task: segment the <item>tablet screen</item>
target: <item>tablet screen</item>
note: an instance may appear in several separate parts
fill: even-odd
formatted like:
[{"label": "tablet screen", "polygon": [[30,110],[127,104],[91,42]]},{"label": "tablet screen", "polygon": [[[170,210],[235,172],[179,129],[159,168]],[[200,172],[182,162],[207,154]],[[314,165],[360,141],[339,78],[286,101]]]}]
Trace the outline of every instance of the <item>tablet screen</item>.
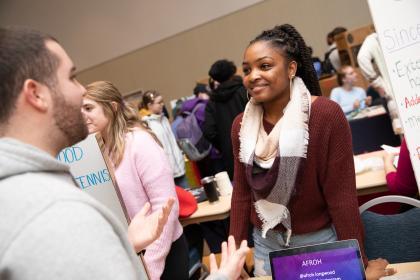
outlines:
[{"label": "tablet screen", "polygon": [[366,279],[358,245],[356,240],[349,240],[349,242],[345,241],[340,241],[290,249],[283,250],[270,253],[270,257],[273,279],[292,280],[298,279],[317,280],[345,280],[343,279],[362,280]]}]

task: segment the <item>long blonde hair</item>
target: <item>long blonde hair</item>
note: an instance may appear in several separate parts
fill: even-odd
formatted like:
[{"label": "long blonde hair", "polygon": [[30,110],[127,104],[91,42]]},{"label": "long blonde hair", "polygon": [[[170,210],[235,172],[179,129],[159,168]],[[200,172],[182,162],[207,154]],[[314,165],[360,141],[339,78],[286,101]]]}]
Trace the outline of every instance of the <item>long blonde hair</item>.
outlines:
[{"label": "long blonde hair", "polygon": [[145,122],[140,120],[134,108],[126,102],[124,101],[122,96],[118,89],[110,82],[106,81],[98,81],[90,84],[86,87],[86,92],[83,96],[98,103],[103,109],[105,116],[109,119],[109,123],[105,130],[105,135],[101,135],[108,141],[105,143],[106,151],[116,168],[119,165],[123,157],[125,146],[125,134],[137,128],[144,129],[150,133],[160,146],[160,142],[149,128]]}]

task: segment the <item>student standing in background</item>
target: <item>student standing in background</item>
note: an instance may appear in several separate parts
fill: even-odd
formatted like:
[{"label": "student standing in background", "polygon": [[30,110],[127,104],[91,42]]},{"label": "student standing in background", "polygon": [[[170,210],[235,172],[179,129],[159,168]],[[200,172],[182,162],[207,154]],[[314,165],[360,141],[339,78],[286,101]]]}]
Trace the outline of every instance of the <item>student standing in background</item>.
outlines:
[{"label": "student standing in background", "polygon": [[235,75],[236,71],[236,67],[233,62],[223,59],[215,62],[211,67],[209,71],[209,75],[211,79],[210,83],[212,90],[210,96],[210,100],[206,106],[205,117],[203,132],[205,136],[222,155],[223,162],[231,180],[233,179],[233,162],[232,145],[230,137],[232,124],[235,117],[244,110],[247,100],[247,95],[240,76]]},{"label": "student standing in background", "polygon": [[173,172],[173,176],[176,185],[177,185],[187,189],[188,185],[185,175],[185,163],[184,156],[177,143],[168,119],[163,113],[164,102],[162,96],[157,91],[149,90],[144,93],[142,99],[142,106],[150,112],[150,115],[145,116],[141,119],[146,122],[162,144],[164,151],[168,159]]},{"label": "student standing in background", "polygon": [[331,74],[335,72],[340,71],[339,70],[341,66],[341,61],[339,55],[339,54],[335,40],[335,36],[339,35],[339,34],[347,31],[347,29],[343,27],[335,27],[332,31],[327,34],[327,41],[328,49],[324,56],[323,67],[323,73],[327,74]]}]

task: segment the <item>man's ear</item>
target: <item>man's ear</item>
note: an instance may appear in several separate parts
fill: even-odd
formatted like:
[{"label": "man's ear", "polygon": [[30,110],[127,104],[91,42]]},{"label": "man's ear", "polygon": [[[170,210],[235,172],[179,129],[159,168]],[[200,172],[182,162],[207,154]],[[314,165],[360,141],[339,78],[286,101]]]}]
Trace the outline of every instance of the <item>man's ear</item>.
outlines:
[{"label": "man's ear", "polygon": [[50,93],[47,86],[40,83],[32,79],[27,79],[24,83],[22,89],[22,94],[27,103],[31,105],[34,109],[41,111],[45,111],[48,109],[50,97]]}]

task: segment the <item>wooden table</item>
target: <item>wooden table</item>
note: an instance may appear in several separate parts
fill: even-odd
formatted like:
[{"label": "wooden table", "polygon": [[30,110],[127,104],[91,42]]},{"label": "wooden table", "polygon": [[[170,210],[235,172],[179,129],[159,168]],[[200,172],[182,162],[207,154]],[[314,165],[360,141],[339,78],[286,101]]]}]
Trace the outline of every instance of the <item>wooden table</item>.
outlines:
[{"label": "wooden table", "polygon": [[196,212],[194,212],[189,218],[180,219],[181,224],[184,226],[197,223],[205,222],[209,221],[222,220],[230,216],[231,202],[231,195],[227,196],[220,196],[218,201],[211,203],[209,201],[205,201],[198,204],[198,208]]},{"label": "wooden table", "polygon": [[[356,187],[358,195],[364,195],[373,193],[384,192],[389,191],[387,186],[385,170],[383,168],[379,170],[370,170],[356,175]],[[360,159],[365,159],[373,157],[378,157],[382,158],[386,153],[384,150],[363,154],[355,156]]]},{"label": "wooden table", "polygon": [[[220,196],[218,202],[210,203],[207,201],[199,203],[197,211],[187,218],[180,219],[181,224],[184,226],[191,224],[225,219],[230,216],[231,202],[231,195],[227,196]],[[384,192],[388,190],[384,169],[367,171],[356,175],[356,187],[358,195],[362,195],[380,192]],[[361,159],[365,159],[371,157],[382,157],[386,152],[382,150],[381,151],[373,152],[356,156]]]},{"label": "wooden table", "polygon": [[[387,267],[392,267],[396,269],[397,271],[398,272],[394,275],[398,275],[411,272],[420,272],[420,260],[419,262],[400,263],[392,264],[391,264]],[[269,280],[270,280],[273,278],[270,276],[266,276],[262,277],[253,277],[248,279]],[[381,278],[381,279],[385,279],[388,277],[383,277],[385,278]]]},{"label": "wooden table", "polygon": [[[212,203],[206,201],[199,203],[197,211],[187,218],[180,219],[181,224],[184,226],[191,224],[225,219],[230,216],[231,202],[231,195],[227,196],[220,196],[219,201]],[[367,171],[356,175],[356,187],[358,195],[362,195],[380,192],[384,192],[388,190],[384,169],[380,169],[382,170]],[[365,159],[371,157],[382,157],[386,152],[382,150],[381,151],[373,152],[356,156],[361,159]]]}]

